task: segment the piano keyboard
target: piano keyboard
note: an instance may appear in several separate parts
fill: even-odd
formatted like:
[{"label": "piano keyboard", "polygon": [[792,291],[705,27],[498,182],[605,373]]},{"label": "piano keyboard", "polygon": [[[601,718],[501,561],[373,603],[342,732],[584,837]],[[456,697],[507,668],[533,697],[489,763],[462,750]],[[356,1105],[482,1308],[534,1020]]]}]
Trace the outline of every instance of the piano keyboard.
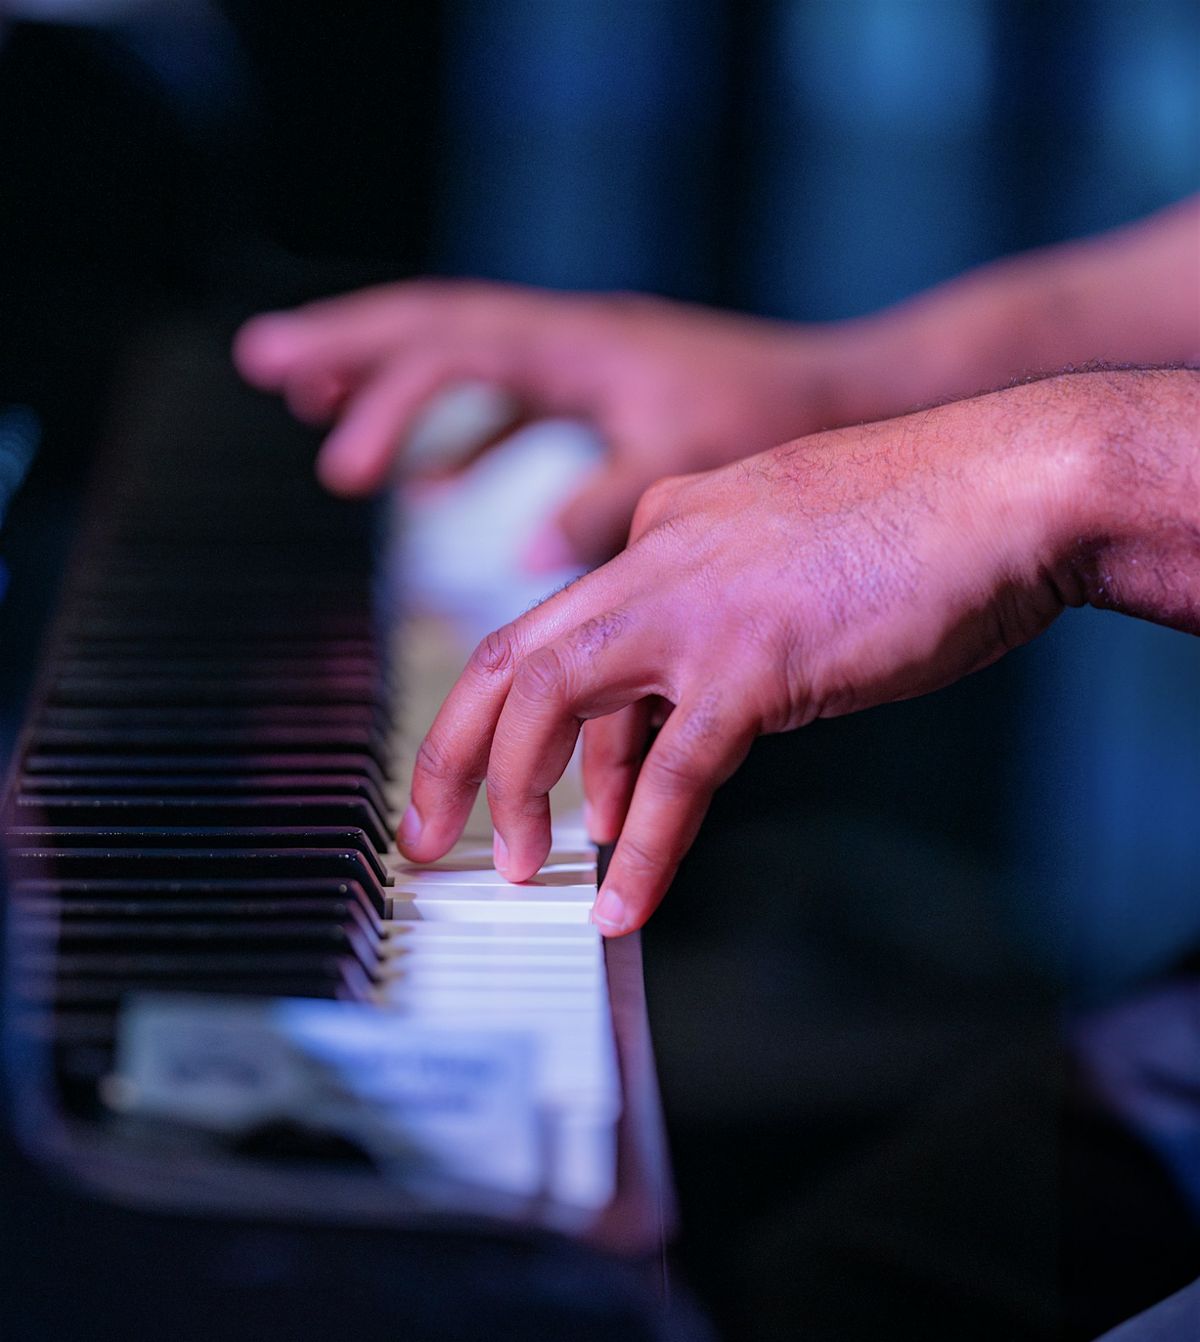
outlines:
[{"label": "piano keyboard", "polygon": [[[233,398],[233,419],[199,413],[191,423],[146,413],[105,459],[44,663],[39,694],[16,757],[5,812],[9,896],[7,988],[12,1028],[51,1057],[55,1108],[75,1142],[122,1145],[122,1160],[154,1159],[128,1138],[137,1089],[124,1072],[122,1030],[130,1004],[211,999],[237,1003],[299,999],[353,1004],[426,1029],[499,1032],[530,1042],[537,1060],[534,1085],[546,1155],[534,1195],[484,1200],[471,1209],[574,1232],[635,1254],[659,1244],[667,1206],[636,937],[605,946],[587,920],[596,885],[595,856],[567,798],[548,865],[530,884],[511,887],[491,867],[491,829],[479,807],[454,852],[428,869],[405,864],[392,843],[414,747],[465,654],[439,617],[404,611],[379,578],[384,542],[375,510],[330,499],[313,482],[307,437],[281,429],[277,411],[246,392]],[[305,1194],[266,1163],[248,1172],[246,1154],[209,1151],[187,1194],[227,1208],[248,1197],[305,1206]],[[323,1178],[311,1212],[370,1207],[372,1216],[414,1214],[402,1191],[348,1175],[337,1191]],[[193,369],[164,360],[154,375],[168,404]]]}]

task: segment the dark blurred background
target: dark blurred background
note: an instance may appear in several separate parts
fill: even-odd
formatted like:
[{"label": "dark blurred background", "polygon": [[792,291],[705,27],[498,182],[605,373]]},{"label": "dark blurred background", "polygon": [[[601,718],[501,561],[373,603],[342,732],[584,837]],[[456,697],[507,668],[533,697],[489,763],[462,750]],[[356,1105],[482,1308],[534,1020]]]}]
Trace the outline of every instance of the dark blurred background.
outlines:
[{"label": "dark blurred background", "polygon": [[[484,276],[571,288],[630,288],[808,321],[859,315],[998,255],[1123,223],[1200,188],[1200,6],[1191,0],[436,0],[421,4],[266,0],[8,0],[0,37],[0,492],[38,441],[41,450],[0,531],[0,740],[10,746],[85,477],[130,346],[163,314],[203,310],[219,321],[378,279],[430,272]],[[753,1337],[777,1316],[822,1337],[853,1337],[889,1318],[896,1336],[1016,1337],[1018,1316],[1084,1338],[1200,1272],[1198,1221],[1168,1161],[1076,1097],[1065,1028],[1175,973],[1200,944],[1200,643],[1177,634],[1089,612],[1068,614],[1041,642],[948,692],[763,743],[720,799],[693,858],[646,937],[651,1007],[683,1209],[682,1261],[697,1292],[732,1336]]]}]

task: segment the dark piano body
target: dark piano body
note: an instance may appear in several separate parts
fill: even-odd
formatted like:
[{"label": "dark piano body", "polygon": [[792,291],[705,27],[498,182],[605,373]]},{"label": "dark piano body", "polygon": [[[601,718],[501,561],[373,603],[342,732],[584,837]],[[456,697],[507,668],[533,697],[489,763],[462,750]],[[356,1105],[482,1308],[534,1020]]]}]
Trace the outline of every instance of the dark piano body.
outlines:
[{"label": "dark piano body", "polygon": [[392,713],[384,607],[375,577],[380,534],[373,510],[327,498],[312,481],[310,439],[267,402],[237,387],[225,359],[225,335],[197,325],[172,329],[136,367],[100,463],[7,792],[3,945],[4,1029],[0,1332],[9,1342],[110,1338],[329,1339],[365,1335],[419,1339],[625,1339],[697,1336],[695,1321],[666,1284],[662,1238],[668,1198],[648,1050],[636,947],[610,947],[608,969],[625,1101],[618,1137],[618,1192],[594,1234],[579,1239],[501,1217],[451,1214],[414,1206],[354,1150],[313,1133],[279,1126],[227,1150],[156,1149],[103,1103],[119,1005],[130,991],[165,989],[248,997],[357,998],[370,986],[386,894],[380,854],[389,836],[387,734]]}]

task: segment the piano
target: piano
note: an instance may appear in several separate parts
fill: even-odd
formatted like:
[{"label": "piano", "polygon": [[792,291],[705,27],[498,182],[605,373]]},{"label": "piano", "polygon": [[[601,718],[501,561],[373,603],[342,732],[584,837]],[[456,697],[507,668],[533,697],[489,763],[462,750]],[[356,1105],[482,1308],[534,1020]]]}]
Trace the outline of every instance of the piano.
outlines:
[{"label": "piano", "polygon": [[587,922],[597,869],[570,794],[556,802],[555,849],[531,884],[511,887],[492,870],[486,811],[477,811],[455,851],[430,869],[407,866],[392,841],[413,748],[466,652],[441,613],[416,607],[395,578],[393,527],[381,506],[333,500],[312,478],[313,439],[273,404],[238,385],[227,361],[228,330],[187,322],[162,332],[135,365],[103,451],[4,796],[3,961],[2,1305],[5,1338],[326,1338],[363,1332],[435,1342],[471,1338],[699,1338],[707,1333],[666,1271],[673,1211],[636,936],[604,943]]}]

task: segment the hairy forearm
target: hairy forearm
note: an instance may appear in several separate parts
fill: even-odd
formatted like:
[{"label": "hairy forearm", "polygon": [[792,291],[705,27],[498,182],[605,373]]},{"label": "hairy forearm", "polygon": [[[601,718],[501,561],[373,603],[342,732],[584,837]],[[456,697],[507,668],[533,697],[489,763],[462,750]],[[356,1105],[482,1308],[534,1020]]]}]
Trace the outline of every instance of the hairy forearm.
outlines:
[{"label": "hairy forearm", "polygon": [[880,314],[826,328],[824,340],[829,365],[833,414],[843,424],[884,418],[921,404],[1002,386],[1025,377],[1094,364],[1123,365],[1200,364],[1200,196],[1132,225],[1097,237],[1011,257],[980,268]]}]

